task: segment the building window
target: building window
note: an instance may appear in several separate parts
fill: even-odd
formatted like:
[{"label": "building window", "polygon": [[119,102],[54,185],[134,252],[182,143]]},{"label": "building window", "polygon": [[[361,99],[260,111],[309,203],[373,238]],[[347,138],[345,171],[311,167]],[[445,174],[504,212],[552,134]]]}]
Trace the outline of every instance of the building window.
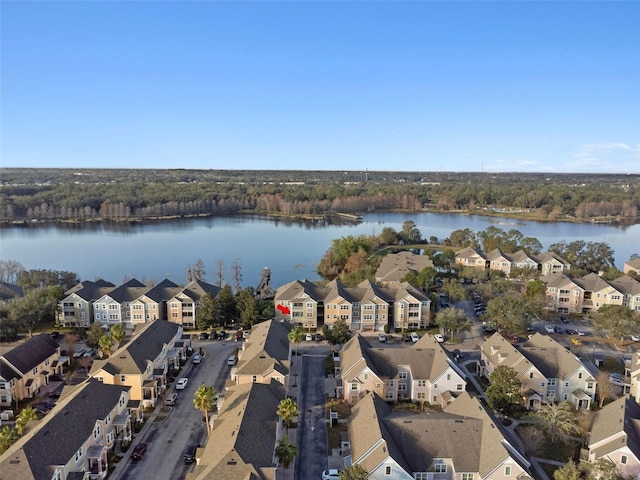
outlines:
[{"label": "building window", "polygon": [[369,373],[364,373],[364,380],[368,380],[369,375],[367,374]]},{"label": "building window", "polygon": [[474,474],[472,473],[462,473],[462,480],[473,480],[474,478]]},{"label": "building window", "polygon": [[625,455],[621,455],[621,456],[620,460],[621,464],[627,464],[627,456]]},{"label": "building window", "polygon": [[417,382],[417,386],[420,387],[426,387],[426,380],[418,380]]},{"label": "building window", "polygon": [[587,384],[587,388],[588,390],[593,388],[593,384],[594,383],[590,382],[588,383]]},{"label": "building window", "polygon": [[385,475],[391,475],[392,473],[392,467],[390,465],[386,465],[388,466],[385,466]]},{"label": "building window", "polygon": [[463,384],[457,384],[456,389],[458,391],[462,391],[463,389]]},{"label": "building window", "polygon": [[529,372],[529,379],[533,379],[534,378],[534,374],[533,372]]},{"label": "building window", "polygon": [[398,386],[398,390],[401,391],[406,391],[407,389],[407,385],[403,383],[400,383]]},{"label": "building window", "polygon": [[435,473],[446,473],[447,471],[447,464],[443,463],[436,463],[435,466]]},{"label": "building window", "polygon": [[257,377],[258,376],[254,375],[252,377],[252,382],[255,383],[257,382]]},{"label": "building window", "polygon": [[583,372],[579,372],[578,374],[578,378],[581,379],[582,379],[583,374],[581,373]]},{"label": "building window", "polygon": [[448,373],[447,376],[447,380],[451,380],[451,374]]},{"label": "building window", "polygon": [[510,476],[511,474],[511,466],[505,466],[505,468],[504,475],[506,476]]},{"label": "building window", "polygon": [[126,380],[126,375],[120,375],[120,380],[121,382],[125,382]]},{"label": "building window", "polygon": [[358,389],[358,384],[356,383],[352,383],[351,386],[351,390],[353,391],[357,391]]},{"label": "building window", "polygon": [[407,377],[407,372],[399,372],[398,374],[398,378],[401,379],[406,379]]},{"label": "building window", "polygon": [[428,480],[429,478],[429,477],[428,473],[420,472],[416,473],[415,474],[415,480]]}]

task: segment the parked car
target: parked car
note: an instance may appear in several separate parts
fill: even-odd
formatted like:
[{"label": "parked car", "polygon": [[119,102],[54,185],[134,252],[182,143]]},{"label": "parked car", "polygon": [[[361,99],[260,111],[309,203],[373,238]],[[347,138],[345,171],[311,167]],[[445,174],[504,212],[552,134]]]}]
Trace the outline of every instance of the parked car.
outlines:
[{"label": "parked car", "polygon": [[578,329],[577,331],[576,329],[577,335],[581,336],[585,336],[586,334],[586,332],[580,329]]},{"label": "parked car", "polygon": [[220,331],[215,334],[215,339],[220,340],[225,340],[227,336],[227,333],[224,331]]},{"label": "parked car", "polygon": [[564,324],[569,323],[569,320],[567,316],[561,316],[560,319]]},{"label": "parked car", "polygon": [[227,365],[232,366],[236,365],[237,361],[237,358],[235,354],[233,354],[229,356],[227,361]]},{"label": "parked car", "polygon": [[631,335],[631,337],[630,337],[632,341],[636,342],[640,342],[640,335]]},{"label": "parked car", "polygon": [[315,335],[315,340],[316,342],[320,342],[323,341],[323,337],[321,333],[320,335],[319,333]]},{"label": "parked car", "polygon": [[180,377],[182,378],[179,378],[176,384],[176,390],[183,390],[186,386],[188,382],[188,378],[184,377]]},{"label": "parked car", "polygon": [[413,343],[417,343],[420,338],[420,337],[416,332],[412,332],[410,335],[410,338]]},{"label": "parked car", "polygon": [[387,341],[387,337],[386,334],[382,333],[378,335],[378,338],[379,342],[383,342],[383,343]]},{"label": "parked car", "polygon": [[445,340],[443,336],[444,335],[439,334],[435,334],[434,336],[435,340],[439,343],[443,343]]},{"label": "parked car", "polygon": [[578,346],[582,345],[582,342],[577,338],[572,338],[571,341],[572,344],[576,346]]},{"label": "parked car", "polygon": [[453,352],[454,358],[457,361],[459,361],[464,359],[464,355],[459,349],[455,349]]},{"label": "parked car", "polygon": [[544,327],[545,332],[550,334],[555,333],[555,328],[553,325],[547,324]]},{"label": "parked car", "polygon": [[193,357],[192,362],[193,364],[197,364],[201,363],[202,357],[200,354],[195,354]]},{"label": "parked car", "polygon": [[134,448],[131,456],[132,460],[141,460],[144,456],[146,452],[147,448],[147,443],[143,442],[142,442],[137,445]]},{"label": "parked car", "polygon": [[313,334],[309,333],[308,332],[305,336],[305,341],[313,341],[314,337]]},{"label": "parked car", "polygon": [[195,462],[197,448],[199,448],[199,445],[192,445],[187,448],[187,450],[184,455],[184,461],[189,464]]},{"label": "parked car", "polygon": [[209,333],[205,332],[201,332],[199,335],[199,340],[206,340],[210,339],[210,337]]},{"label": "parked car", "polygon": [[177,393],[173,393],[171,394],[165,398],[164,403],[164,405],[168,406],[172,406],[175,405],[178,395]]},{"label": "parked car", "polygon": [[577,331],[572,329],[566,329],[565,331],[567,335],[577,335]]},{"label": "parked car", "polygon": [[340,477],[339,474],[340,473],[338,469],[330,469],[322,472],[322,480],[339,480]]}]

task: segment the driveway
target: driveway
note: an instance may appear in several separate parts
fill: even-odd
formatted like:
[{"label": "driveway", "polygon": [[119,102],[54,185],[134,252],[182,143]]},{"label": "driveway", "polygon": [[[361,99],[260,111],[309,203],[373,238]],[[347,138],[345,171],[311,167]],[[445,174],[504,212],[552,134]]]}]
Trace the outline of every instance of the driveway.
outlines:
[{"label": "driveway", "polygon": [[315,348],[311,350],[313,354],[303,354],[300,377],[300,386],[298,402],[299,414],[299,422],[297,434],[297,440],[299,452],[296,460],[294,476],[295,480],[317,480],[328,467],[327,434],[325,424],[325,402],[324,373],[324,364],[326,356],[330,351],[326,348]]}]

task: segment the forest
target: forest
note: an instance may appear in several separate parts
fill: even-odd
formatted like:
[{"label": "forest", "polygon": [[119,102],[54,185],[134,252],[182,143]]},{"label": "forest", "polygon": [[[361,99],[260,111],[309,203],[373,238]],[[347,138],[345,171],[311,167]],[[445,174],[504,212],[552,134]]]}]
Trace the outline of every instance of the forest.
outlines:
[{"label": "forest", "polygon": [[582,221],[632,224],[640,221],[640,175],[605,175],[530,173],[324,171],[287,171],[107,169],[36,169],[2,168],[0,172],[0,222],[125,221],[191,216],[235,214],[244,212],[290,216],[320,216],[329,213],[364,213],[376,211],[422,211],[518,215],[529,219],[555,221]]}]

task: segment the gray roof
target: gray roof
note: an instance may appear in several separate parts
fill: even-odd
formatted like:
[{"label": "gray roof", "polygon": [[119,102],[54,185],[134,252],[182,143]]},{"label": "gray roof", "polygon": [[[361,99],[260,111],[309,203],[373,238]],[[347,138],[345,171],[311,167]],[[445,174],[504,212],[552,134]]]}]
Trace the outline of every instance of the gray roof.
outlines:
[{"label": "gray roof", "polygon": [[582,287],[586,291],[596,292],[613,287],[598,275],[594,273],[590,273],[578,279],[575,279],[575,282]]},{"label": "gray roof", "polygon": [[127,391],[130,387],[104,384],[94,380],[88,380],[66,400],[62,402],[30,432],[4,454],[0,466],[3,478],[18,480],[38,480],[51,478],[54,466],[63,465],[72,460],[76,452],[91,436],[97,420],[105,418],[116,406],[123,392]]},{"label": "gray roof", "polygon": [[131,279],[111,290],[107,295],[118,303],[130,302],[136,299],[151,289],[147,286],[135,279]]},{"label": "gray roof", "polygon": [[261,375],[275,369],[284,375],[288,375],[289,369],[289,353],[290,349],[288,335],[291,329],[291,324],[270,320],[254,325],[250,336],[245,345],[245,349],[239,362],[236,371],[238,375]]},{"label": "gray roof", "polygon": [[17,297],[24,297],[24,291],[22,287],[17,285],[5,282],[0,282],[0,300],[6,301],[11,300]]},{"label": "gray roof", "polygon": [[134,334],[131,340],[118,349],[107,359],[95,361],[90,371],[92,375],[102,369],[112,374],[141,374],[146,370],[148,362],[157,358],[165,345],[169,345],[180,329],[180,325],[164,320],[154,320],[146,324],[141,325],[142,329]]},{"label": "gray roof", "polygon": [[408,251],[404,251],[394,254],[388,254],[384,256],[375,274],[376,280],[383,281],[400,281],[407,273],[412,272],[418,273],[426,268],[433,267],[433,262],[428,256],[422,255],[416,255]]},{"label": "gray roof", "polygon": [[159,283],[155,285],[143,295],[158,303],[165,301],[167,301],[174,297],[181,289],[178,285],[168,279],[164,279]]},{"label": "gray roof", "polygon": [[[612,452],[620,448],[627,447],[633,452],[636,458],[640,459],[640,407],[631,396],[626,395],[603,407],[603,409],[596,413],[591,429],[590,444],[590,448],[595,443],[610,439],[610,440],[594,450],[597,459]],[[623,432],[625,435],[618,435]]]},{"label": "gray roof", "polygon": [[193,280],[183,289],[175,294],[175,296],[185,295],[191,299],[197,302],[203,295],[207,294],[213,298],[217,296],[220,291],[220,287],[208,283],[201,280]]},{"label": "gray roof", "polygon": [[[22,374],[29,372],[56,353],[60,346],[53,340],[49,334],[42,333],[30,339],[14,348],[0,357],[0,365],[5,362],[13,366]],[[4,379],[10,380],[3,375],[10,373],[5,369],[0,370]]]},{"label": "gray roof", "polygon": [[280,383],[273,381],[269,384],[251,383],[231,387],[227,392],[218,417],[214,423],[210,438],[216,440],[208,442],[203,451],[201,463],[195,467],[193,473],[187,475],[188,480],[220,479],[224,480],[247,479],[271,479],[275,474],[273,460],[278,420],[277,411],[279,402],[285,398],[285,388]]},{"label": "gray roof", "polygon": [[311,298],[317,301],[321,301],[323,299],[323,295],[319,292],[319,288],[312,282],[304,279],[302,280],[296,280],[288,283],[280,287],[276,290],[275,300],[281,299],[290,300],[299,297],[302,292]]},{"label": "gray roof", "polygon": [[619,291],[627,295],[634,296],[640,294],[640,282],[633,278],[628,275],[624,275],[608,282]]},{"label": "gray roof", "polygon": [[[520,346],[520,352],[532,363],[536,366],[546,378],[550,378],[565,379],[576,371],[581,367],[585,367],[589,371],[589,366],[582,362],[570,351],[565,348],[551,337],[536,332],[527,342]],[[597,375],[597,372],[590,372],[593,376]]]},{"label": "gray roof", "polygon": [[100,279],[95,281],[84,281],[74,286],[65,293],[65,297],[74,294],[89,302],[96,300],[107,294],[115,288],[116,288],[114,284],[104,280]]}]

